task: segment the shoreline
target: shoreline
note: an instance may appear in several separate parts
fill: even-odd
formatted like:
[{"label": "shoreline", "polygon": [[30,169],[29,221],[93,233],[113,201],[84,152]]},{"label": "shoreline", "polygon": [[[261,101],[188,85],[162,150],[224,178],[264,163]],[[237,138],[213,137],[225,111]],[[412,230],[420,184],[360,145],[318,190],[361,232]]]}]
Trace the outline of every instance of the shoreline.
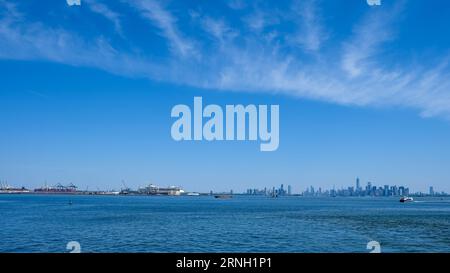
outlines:
[{"label": "shoreline", "polygon": [[[222,193],[199,193],[199,195],[179,194],[181,195],[159,194],[123,194],[119,193],[97,192],[0,192],[0,196],[5,195],[17,195],[42,196],[46,195],[53,196],[134,196],[132,197],[141,196],[151,196],[184,197],[202,197],[209,196],[213,197]],[[226,194],[231,196],[252,197],[265,197],[269,199],[288,198],[311,199],[365,199],[369,200],[378,199],[393,199],[400,198],[403,196],[306,196],[295,194],[291,195],[279,196],[275,198],[269,196],[263,195],[259,195],[241,194],[235,193],[233,194]],[[410,197],[419,198],[442,199],[450,199],[450,195],[438,195],[434,196],[422,195],[409,195]]]}]

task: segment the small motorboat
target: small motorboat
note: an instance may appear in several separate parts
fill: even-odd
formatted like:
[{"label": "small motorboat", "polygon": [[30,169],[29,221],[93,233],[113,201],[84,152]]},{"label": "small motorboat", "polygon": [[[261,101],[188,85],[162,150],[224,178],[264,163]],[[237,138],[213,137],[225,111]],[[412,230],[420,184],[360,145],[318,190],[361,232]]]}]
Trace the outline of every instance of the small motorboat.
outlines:
[{"label": "small motorboat", "polygon": [[405,197],[401,197],[400,202],[402,203],[407,202],[411,202],[415,200],[411,197],[407,197],[403,196]]},{"label": "small motorboat", "polygon": [[196,192],[189,192],[185,195],[190,196],[200,196],[200,193]]},{"label": "small motorboat", "polygon": [[232,195],[228,194],[220,194],[213,196],[217,199],[228,199],[232,198]]}]

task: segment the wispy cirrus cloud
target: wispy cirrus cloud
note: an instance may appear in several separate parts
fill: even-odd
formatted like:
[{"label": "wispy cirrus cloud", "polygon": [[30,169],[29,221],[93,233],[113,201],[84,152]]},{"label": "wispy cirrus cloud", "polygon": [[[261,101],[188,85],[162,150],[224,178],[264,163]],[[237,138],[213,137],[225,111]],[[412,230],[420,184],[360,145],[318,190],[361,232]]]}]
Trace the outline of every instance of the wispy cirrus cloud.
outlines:
[{"label": "wispy cirrus cloud", "polygon": [[223,43],[232,39],[239,35],[238,31],[235,30],[228,26],[227,23],[220,19],[214,19],[210,17],[203,17],[205,18],[201,18],[201,22],[203,29],[211,35],[220,42]]},{"label": "wispy cirrus cloud", "polygon": [[292,5],[293,5],[294,16],[298,18],[297,24],[298,32],[294,34],[293,42],[297,43],[302,46],[307,50],[311,51],[315,51],[319,50],[323,42],[327,39],[328,35],[324,28],[322,24],[322,20],[320,16],[319,8],[316,1],[309,0],[307,1],[294,1]]},{"label": "wispy cirrus cloud", "polygon": [[247,25],[250,30],[257,34],[263,31],[266,27],[276,25],[280,23],[280,20],[279,15],[273,12],[268,12],[264,11],[259,8],[255,8],[254,12],[253,12],[249,14],[245,17],[243,19],[244,24]]},{"label": "wispy cirrus cloud", "polygon": [[353,36],[348,40],[344,42],[342,57],[342,68],[352,77],[358,76],[366,70],[366,65],[370,62],[370,58],[375,57],[383,44],[394,38],[391,26],[398,16],[400,12],[400,8],[396,7],[393,11],[375,10],[355,26],[353,32]]},{"label": "wispy cirrus cloud", "polygon": [[193,42],[183,36],[178,29],[176,23],[176,19],[171,13],[164,9],[158,1],[152,0],[135,0],[131,1],[125,1],[138,10],[140,15],[144,18],[149,20],[162,31],[162,35],[168,39],[172,51],[178,54],[183,57],[192,56],[197,54],[194,47]]},{"label": "wispy cirrus cloud", "polygon": [[[95,67],[116,74],[134,77],[145,77],[155,80],[172,82],[197,87],[233,91],[280,93],[295,97],[331,102],[343,105],[376,106],[394,106],[414,108],[424,117],[442,116],[450,119],[450,66],[448,57],[431,59],[424,63],[412,63],[405,60],[389,63],[382,46],[389,42],[395,42],[396,34],[394,26],[401,14],[403,3],[380,10],[368,9],[354,24],[350,34],[337,40],[329,41],[334,27],[325,25],[321,18],[321,10],[318,1],[295,2],[287,7],[286,14],[292,14],[283,18],[283,12],[245,7],[236,10],[241,13],[245,12],[247,16],[240,16],[239,23],[227,16],[217,17],[200,8],[196,14],[190,18],[191,22],[180,22],[176,11],[171,10],[155,0],[147,1],[136,0],[125,3],[142,18],[144,26],[142,35],[149,35],[156,31],[164,38],[170,49],[170,53],[155,60],[152,50],[142,47],[139,54],[129,51],[120,50],[102,33],[95,37],[83,37],[61,27],[49,26],[42,22],[34,22],[27,18],[26,12],[22,12],[9,2],[2,0],[0,6],[3,10],[0,22],[0,58],[25,60],[38,59],[78,66]],[[114,24],[120,18],[126,19],[134,13],[128,10],[112,15],[103,8],[93,8],[105,15]],[[195,32],[183,33],[180,27],[183,23],[191,26]],[[295,28],[286,33],[286,23]],[[319,58],[303,58],[311,53]]]},{"label": "wispy cirrus cloud", "polygon": [[76,66],[84,66],[93,67],[105,70],[115,74],[131,76],[147,76],[152,74],[156,71],[154,65],[150,62],[129,54],[117,51],[107,40],[99,36],[94,39],[87,39],[62,28],[46,26],[40,22],[29,22],[19,10],[16,4],[9,3],[2,1],[0,5],[6,12],[4,16],[0,18],[0,59],[29,60],[44,60]]},{"label": "wispy cirrus cloud", "polygon": [[84,0],[92,12],[99,14],[103,16],[108,20],[113,23],[115,29],[118,34],[123,35],[122,26],[121,21],[120,14],[116,12],[111,9],[105,4],[96,0]]}]

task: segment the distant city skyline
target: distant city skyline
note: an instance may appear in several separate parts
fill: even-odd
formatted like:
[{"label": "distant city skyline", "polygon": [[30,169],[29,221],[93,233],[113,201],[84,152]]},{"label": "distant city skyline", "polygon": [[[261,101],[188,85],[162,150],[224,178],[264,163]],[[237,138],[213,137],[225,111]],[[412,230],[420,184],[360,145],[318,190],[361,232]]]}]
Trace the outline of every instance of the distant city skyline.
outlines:
[{"label": "distant city skyline", "polygon": [[[241,5],[233,5],[234,1],[115,1],[95,0],[83,1],[81,6],[70,6],[64,1],[22,1],[0,0],[0,73],[2,77],[0,92],[0,179],[13,185],[37,188],[44,185],[73,184],[82,189],[121,189],[123,179],[129,187],[138,188],[152,183],[165,186],[178,185],[195,192],[228,191],[242,192],[249,188],[263,188],[267,185],[291,185],[292,193],[308,187],[340,188],[354,183],[355,175],[361,176],[361,186],[368,181],[382,185],[407,185],[413,191],[442,191],[450,192],[450,64],[449,60],[450,38],[448,34],[450,1],[385,1],[379,6],[369,6],[365,0],[345,1],[239,1]],[[195,97],[202,97],[203,105],[279,105],[279,144],[274,152],[262,153],[258,143],[249,141],[175,141],[171,135],[171,111],[175,105],[191,105]]]},{"label": "distant city skyline", "polygon": [[316,196],[318,197],[323,196],[381,196],[385,197],[394,196],[423,195],[433,196],[438,195],[448,195],[448,193],[444,191],[435,191],[433,186],[429,186],[429,192],[417,191],[411,191],[409,187],[405,185],[388,185],[386,184],[382,186],[376,184],[370,181],[368,181],[365,187],[362,187],[359,177],[357,177],[354,186],[349,186],[338,188],[334,188],[328,189],[320,187],[316,187],[312,185],[303,190],[296,191],[292,191],[292,186],[288,184],[288,191],[284,191],[284,184],[281,184],[279,188],[274,187],[254,188],[250,188],[245,191],[244,194],[253,195],[289,195]]},{"label": "distant city skyline", "polygon": [[[423,195],[432,196],[449,195],[444,191],[435,191],[433,186],[429,186],[428,192],[411,190],[408,186],[402,185],[387,185],[379,186],[369,180],[364,188],[358,176],[355,181],[355,186],[342,186],[339,188],[334,187],[329,189],[311,185],[303,189],[293,190],[292,185],[281,184],[279,187],[249,188],[242,192],[234,189],[227,191],[211,189],[208,191],[201,191],[201,193],[221,193],[255,195],[265,195],[277,197],[295,195],[319,197],[333,196],[381,196],[385,197],[394,196]],[[117,192],[130,191],[140,192],[145,191],[150,187],[155,187],[154,183],[145,184],[135,188],[130,188],[122,180],[122,187],[118,188],[110,187],[101,189],[97,187],[94,189],[87,187],[83,189],[72,183],[66,185],[59,183],[52,185],[45,183],[41,187],[33,188],[20,185],[9,184],[8,181],[4,181],[0,180],[0,190],[5,189],[26,189],[32,191],[40,190],[57,189],[65,191],[67,188],[71,191],[95,191],[102,192],[113,191]],[[160,186],[180,189],[186,192],[197,192],[184,187],[181,185],[158,185]]]}]

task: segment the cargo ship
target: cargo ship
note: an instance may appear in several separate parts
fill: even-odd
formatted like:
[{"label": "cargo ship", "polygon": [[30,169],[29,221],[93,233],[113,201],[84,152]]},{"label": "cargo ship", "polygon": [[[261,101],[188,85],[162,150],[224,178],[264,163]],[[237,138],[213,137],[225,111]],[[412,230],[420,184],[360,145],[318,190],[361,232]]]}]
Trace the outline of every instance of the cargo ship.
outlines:
[{"label": "cargo ship", "polygon": [[182,187],[177,186],[161,187],[151,184],[149,186],[142,188],[138,189],[138,194],[145,195],[163,195],[174,196],[178,196],[184,193],[184,190],[180,188]]},{"label": "cargo ship", "polygon": [[49,187],[48,186],[44,186],[40,188],[34,190],[34,193],[51,194],[74,194],[78,193],[77,186],[73,185],[72,183],[66,186],[61,185],[63,184],[58,183],[57,185]]}]

